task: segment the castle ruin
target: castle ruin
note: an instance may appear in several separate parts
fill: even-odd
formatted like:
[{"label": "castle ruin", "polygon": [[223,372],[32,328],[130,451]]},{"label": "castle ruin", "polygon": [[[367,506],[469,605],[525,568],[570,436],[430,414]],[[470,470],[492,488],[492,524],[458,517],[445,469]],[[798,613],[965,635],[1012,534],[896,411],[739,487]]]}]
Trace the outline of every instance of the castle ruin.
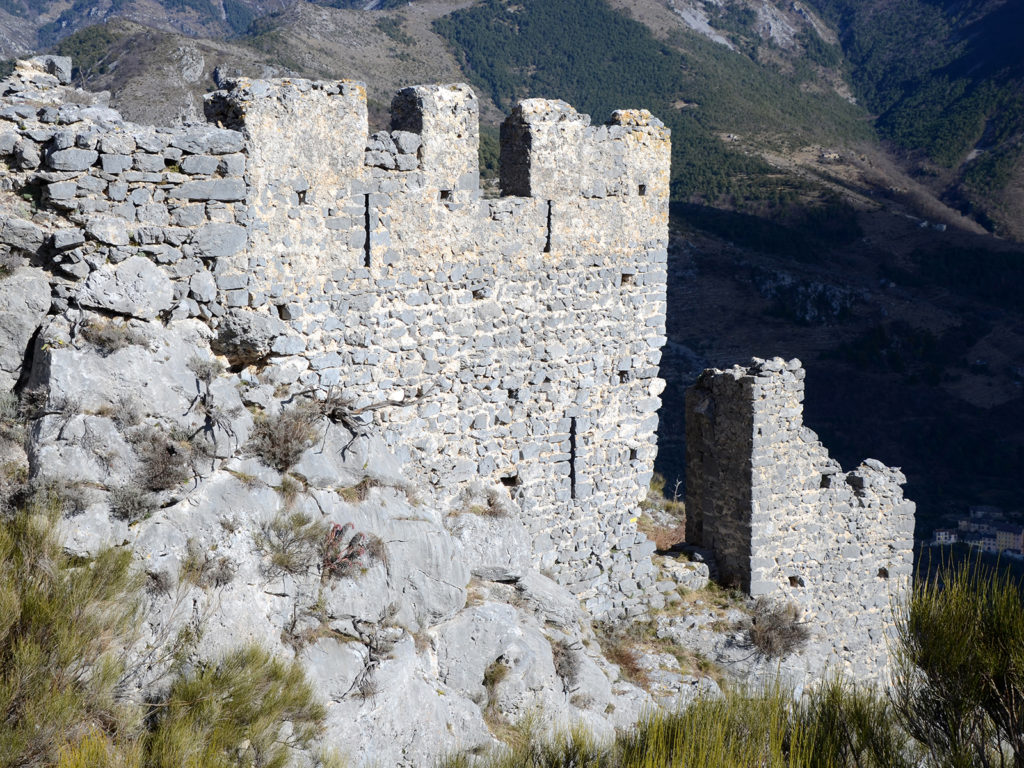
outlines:
[{"label": "castle ruin", "polygon": [[[110,316],[206,323],[235,372],[273,365],[286,394],[334,392],[351,405],[440,505],[455,506],[467,483],[505,488],[530,536],[532,562],[574,593],[595,616],[622,617],[645,611],[644,593],[655,583],[654,544],[636,531],[635,518],[652,476],[662,381],[657,374],[665,335],[669,176],[669,131],[646,111],[622,110],[597,127],[562,101],[522,101],[502,125],[501,197],[483,197],[478,177],[478,100],[466,85],[419,86],[399,91],[392,104],[391,130],[369,134],[365,88],[358,83],[239,79],[207,97],[209,124],[162,129],[125,123],[116,112],[65,86],[68,63],[45,56],[18,66],[0,110],[0,149],[20,187],[36,190],[39,209],[31,221],[10,216],[0,230],[0,241],[51,272],[52,299],[21,345],[31,345],[44,315],[84,309]],[[706,372],[688,398],[688,537],[716,552],[722,576],[756,595],[775,595],[798,603],[818,630],[836,638],[833,656],[867,672],[883,656],[889,592],[882,586],[909,574],[913,505],[902,500],[900,474],[871,462],[846,475],[801,424],[802,369],[770,360],[752,368]],[[54,358],[78,354],[70,339],[36,343],[30,376],[44,384]],[[245,442],[244,418],[217,440]],[[7,366],[7,389],[30,372]]]}]

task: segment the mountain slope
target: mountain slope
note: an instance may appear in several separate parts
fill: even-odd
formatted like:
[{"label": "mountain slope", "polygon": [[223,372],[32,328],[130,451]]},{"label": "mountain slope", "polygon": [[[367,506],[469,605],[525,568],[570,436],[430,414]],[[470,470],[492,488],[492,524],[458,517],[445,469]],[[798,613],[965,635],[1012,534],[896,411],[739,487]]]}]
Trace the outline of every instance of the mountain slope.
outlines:
[{"label": "mountain slope", "polygon": [[954,0],[943,5],[921,0],[809,0],[811,4],[836,25],[850,68],[850,79],[859,98],[877,115],[876,125],[880,135],[906,154],[907,163],[940,195],[998,231],[1019,239],[1024,237],[1024,224],[1020,216],[1024,175],[1024,61],[1019,52],[1020,29],[1024,28],[1024,5],[996,0]]},{"label": "mountain slope", "polygon": [[724,196],[765,195],[764,185],[778,188],[778,179],[765,179],[771,170],[756,156],[729,150],[717,134],[741,133],[753,135],[761,143],[795,142],[868,139],[870,135],[863,112],[830,90],[803,88],[800,79],[787,76],[773,66],[764,66],[692,30],[684,19],[670,14],[671,24],[659,40],[649,28],[600,0],[484,0],[436,21],[435,29],[448,40],[469,78],[504,110],[526,95],[563,98],[600,120],[621,106],[649,108],[674,131],[673,196],[718,201]]}]

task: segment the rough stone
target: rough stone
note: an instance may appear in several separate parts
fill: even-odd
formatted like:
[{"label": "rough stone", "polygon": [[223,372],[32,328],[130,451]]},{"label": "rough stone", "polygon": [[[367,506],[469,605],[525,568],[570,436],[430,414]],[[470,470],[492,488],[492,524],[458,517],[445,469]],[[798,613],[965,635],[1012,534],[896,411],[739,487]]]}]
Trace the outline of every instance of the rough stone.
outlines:
[{"label": "rough stone", "polygon": [[175,295],[172,282],[165,272],[144,257],[134,256],[116,265],[106,265],[91,273],[78,292],[76,299],[81,306],[94,307],[150,320],[171,307]]},{"label": "rough stone", "polygon": [[5,278],[0,278],[0,392],[9,392],[18,381],[33,337],[42,324],[51,304],[51,293],[48,277],[42,270],[23,266]]}]

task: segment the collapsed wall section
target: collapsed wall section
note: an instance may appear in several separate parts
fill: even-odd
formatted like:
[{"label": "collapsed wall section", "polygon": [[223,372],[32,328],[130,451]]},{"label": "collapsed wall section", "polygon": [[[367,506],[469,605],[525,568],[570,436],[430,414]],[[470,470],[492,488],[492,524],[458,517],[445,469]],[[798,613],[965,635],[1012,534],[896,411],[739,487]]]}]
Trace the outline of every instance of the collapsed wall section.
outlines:
[{"label": "collapsed wall section", "polygon": [[[358,83],[240,80],[208,98],[209,125],[162,129],[132,125],[105,107],[65,103],[70,91],[35,65],[24,65],[7,85],[7,104],[0,113],[0,147],[23,183],[39,190],[39,210],[26,225],[5,224],[7,245],[54,272],[56,297],[51,313],[79,307],[170,322],[196,317],[214,330],[217,347],[235,370],[275,371],[276,386],[255,386],[242,397],[253,408],[278,408],[305,392],[337,395],[417,473],[424,489],[453,511],[461,506],[468,486],[478,482],[512,496],[533,540],[534,563],[574,590],[599,615],[639,612],[641,593],[654,579],[648,543],[632,523],[652,475],[661,380],[657,374],[664,337],[669,132],[645,112],[619,112],[607,126],[592,127],[563,103],[536,102],[510,116],[503,162],[532,170],[528,189],[496,199],[483,199],[478,182],[478,104],[468,85],[417,86],[396,95],[391,130],[367,135],[365,91]],[[560,120],[583,126],[580,133],[555,141]],[[559,169],[560,156],[580,157],[579,163]]]},{"label": "collapsed wall section", "polygon": [[832,665],[847,668],[859,679],[883,674],[887,661],[886,635],[892,627],[891,602],[911,577],[914,503],[903,498],[904,474],[871,458],[846,474],[803,422],[804,372],[798,360],[756,360],[748,367],[705,371],[687,394],[687,540],[713,549],[722,575],[754,596],[767,596],[798,604]]}]

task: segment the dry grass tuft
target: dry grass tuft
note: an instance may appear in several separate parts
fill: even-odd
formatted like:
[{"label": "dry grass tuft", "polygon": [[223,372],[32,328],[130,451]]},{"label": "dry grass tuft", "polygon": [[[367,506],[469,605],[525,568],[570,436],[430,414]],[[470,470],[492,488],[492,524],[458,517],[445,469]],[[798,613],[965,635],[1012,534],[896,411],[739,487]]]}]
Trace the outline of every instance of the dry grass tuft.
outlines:
[{"label": "dry grass tuft", "polygon": [[742,623],[748,643],[766,658],[781,658],[801,650],[806,644],[810,636],[809,630],[800,620],[800,609],[792,603],[780,603],[763,597],[756,600],[751,616]]}]

